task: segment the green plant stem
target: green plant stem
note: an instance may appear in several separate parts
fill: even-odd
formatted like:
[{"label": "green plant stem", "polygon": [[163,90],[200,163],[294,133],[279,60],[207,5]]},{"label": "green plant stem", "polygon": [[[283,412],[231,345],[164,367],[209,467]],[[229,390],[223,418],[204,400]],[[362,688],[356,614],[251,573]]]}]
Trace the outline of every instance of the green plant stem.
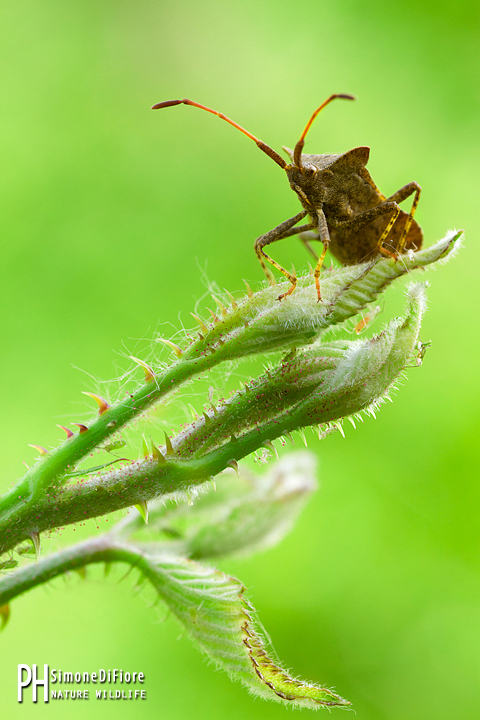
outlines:
[{"label": "green plant stem", "polygon": [[68,439],[37,462],[14,488],[2,497],[0,504],[0,516],[9,515],[27,501],[35,501],[38,495],[75,466],[89,453],[105,440],[168,393],[194,375],[204,371],[215,363],[211,356],[187,358],[173,365],[152,381],[145,383],[136,393],[109,409],[88,426],[88,430]]},{"label": "green plant stem", "polygon": [[[269,384],[278,387],[279,377],[265,379],[264,390],[255,396],[260,409],[259,421],[252,426],[245,425],[239,436],[200,456],[194,454],[187,459],[179,459],[165,448],[165,455],[133,463],[94,479],[67,486],[53,486],[36,498],[17,506],[17,512],[0,517],[0,553],[6,552],[27,537],[58,527],[96,517],[152,499],[160,495],[183,490],[203,482],[223,471],[230,463],[241,459],[281,436],[303,427],[328,423],[363,410],[382,396],[405,366],[416,342],[425,301],[423,286],[417,285],[410,288],[408,314],[404,320],[393,320],[385,331],[374,339],[354,344],[355,357],[353,362],[348,350],[333,371],[329,382],[322,384],[322,372],[311,392],[300,400],[295,389],[299,379],[297,370],[284,378],[285,385],[279,396],[282,401],[273,414],[269,416],[272,399]],[[236,396],[225,410],[225,414],[235,417],[238,408],[248,418],[250,401],[243,391]],[[200,425],[196,431],[202,435],[204,428]],[[319,374],[313,366],[313,377]]]},{"label": "green plant stem", "polygon": [[[142,565],[142,554],[135,547],[116,541],[108,533],[75,545],[43,558],[37,565],[29,564],[14,573],[0,578],[0,605],[5,605],[13,599],[34,587],[49,581],[67,572],[80,569],[89,564],[103,562],[127,562],[133,567]],[[144,563],[142,567],[142,573],[148,572],[148,564]]]},{"label": "green plant stem", "polygon": [[252,431],[240,438],[209,453],[200,459],[184,461],[170,458],[165,466],[154,460],[144,460],[103,476],[100,480],[93,480],[61,488],[54,488],[34,503],[30,502],[18,507],[13,518],[2,518],[0,522],[0,555],[14,547],[33,532],[40,533],[44,531],[93,518],[138,504],[140,500],[147,501],[169,492],[181,491],[202,483],[215,476],[227,468],[232,460],[238,461],[258,449],[268,440],[274,440],[285,432],[290,432],[292,423],[287,421],[280,425],[275,421],[263,427],[261,431]]},{"label": "green plant stem", "polygon": [[[374,263],[342,268],[326,274],[322,282],[323,303],[317,303],[311,278],[301,278],[295,294],[278,303],[278,287],[267,288],[222,312],[222,318],[202,330],[204,334],[191,343],[176,362],[147,381],[134,393],[108,409],[89,425],[87,430],[69,438],[58,447],[50,451],[35,464],[15,486],[0,499],[0,553],[10,548],[25,536],[46,529],[96,516],[187,485],[192,474],[194,483],[216,474],[226,467],[207,469],[201,459],[198,472],[190,462],[190,470],[180,473],[182,481],[177,488],[167,481],[168,488],[164,490],[163,475],[159,483],[156,475],[148,483],[148,473],[143,484],[149,487],[148,497],[136,496],[131,483],[117,485],[120,499],[116,503],[97,502],[81,510],[84,494],[88,494],[89,483],[82,484],[83,491],[74,498],[71,487],[62,492],[62,484],[68,481],[68,475],[83,458],[108,438],[184,382],[222,362],[258,352],[267,352],[310,342],[323,330],[356,314],[377,296],[393,279],[415,268],[430,264],[450,253],[461,233],[452,233],[436,245],[416,253],[411,259],[404,255],[398,262],[382,259]],[[243,453],[240,457],[258,448],[263,442],[259,441]],[[279,435],[271,430],[264,439],[272,440]],[[46,508],[51,508],[45,515],[53,524],[45,520],[43,515]],[[64,511],[67,500],[71,515]],[[94,489],[98,500],[102,491]],[[57,511],[51,506],[59,504]]]},{"label": "green plant stem", "polygon": [[24,568],[0,581],[0,607],[3,619],[8,618],[8,603],[17,596],[64,573],[74,570],[82,571],[88,564],[121,562],[139,570],[143,580],[147,580],[200,649],[205,652],[214,663],[247,686],[255,694],[279,702],[313,708],[339,706],[349,706],[349,702],[324,686],[301,681],[291,676],[272,658],[255,618],[255,610],[246,597],[244,585],[235,578],[186,558],[173,555],[160,545],[139,548],[120,539],[114,531],[59,552],[43,560],[38,565]]},{"label": "green plant stem", "polygon": [[10,491],[0,498],[0,517],[13,515],[25,502],[34,502],[46,488],[61,483],[68,471],[72,471],[85,456],[128,423],[187,380],[222,362],[258,352],[267,352],[310,342],[324,329],[345,320],[359,312],[396,278],[416,268],[425,266],[450,253],[461,233],[453,233],[430,248],[419,252],[411,259],[404,257],[398,262],[382,259],[373,263],[341,268],[329,274],[322,281],[323,303],[317,303],[313,298],[311,278],[301,278],[295,296],[287,298],[280,304],[277,299],[278,288],[267,288],[237,304],[218,321],[205,328],[205,335],[194,341],[183,353],[180,359],[139,388],[136,392],[110,408],[89,425],[87,431],[71,437],[38,461]]}]

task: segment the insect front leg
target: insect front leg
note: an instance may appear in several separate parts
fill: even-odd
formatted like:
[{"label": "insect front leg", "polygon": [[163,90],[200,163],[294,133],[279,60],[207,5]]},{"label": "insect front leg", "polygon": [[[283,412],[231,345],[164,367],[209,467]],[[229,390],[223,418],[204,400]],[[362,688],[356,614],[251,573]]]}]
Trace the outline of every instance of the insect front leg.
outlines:
[{"label": "insect front leg", "polygon": [[323,250],[317,262],[314,273],[315,282],[317,293],[317,302],[321,301],[320,283],[319,278],[322,265],[327,252],[330,241],[330,237],[328,229],[326,217],[322,209],[317,209],[318,227],[319,239],[323,244]]},{"label": "insect front leg", "polygon": [[311,228],[311,224],[294,228],[294,225],[307,215],[307,211],[302,211],[295,216],[285,221],[267,233],[256,239],[254,247],[258,258],[267,278],[270,281],[274,280],[271,272],[267,267],[264,261],[265,260],[278,269],[292,284],[287,292],[279,296],[279,300],[293,292],[296,286],[297,280],[296,276],[286,270],[262,250],[267,245],[286,237],[300,233]]},{"label": "insect front leg", "polygon": [[407,238],[418,203],[422,187],[416,182],[414,181],[409,183],[400,189],[386,201],[392,201],[399,203],[408,197],[413,193],[415,193],[414,199],[401,236],[397,246],[398,254],[401,254],[406,243]]},{"label": "insect front leg", "polygon": [[[299,234],[299,238],[302,244],[305,248],[313,257],[316,263],[318,262],[319,258],[313,249],[310,244],[310,240],[320,240],[317,232],[303,232],[309,228],[305,227],[300,229],[303,231]],[[311,207],[313,214],[315,210],[308,197],[301,187],[295,184],[291,187],[297,194],[303,203]]]},{"label": "insect front leg", "polygon": [[399,255],[385,248],[383,244],[388,234],[392,228],[400,212],[400,208],[396,202],[389,199],[372,208],[346,220],[339,220],[335,218],[330,218],[330,222],[333,227],[351,230],[353,232],[361,229],[379,217],[391,213],[393,213],[385,229],[377,243],[377,251],[380,253],[396,259]]},{"label": "insect front leg", "polygon": [[318,233],[314,231],[310,231],[308,232],[303,232],[299,235],[299,239],[304,248],[311,254],[316,264],[320,258],[317,254],[313,249],[310,243],[313,241],[319,241],[320,239]]},{"label": "insect front leg", "polygon": [[395,204],[395,208],[393,209],[393,213],[390,219],[377,244],[377,249],[380,253],[392,258],[397,259],[398,255],[385,247],[383,244],[385,241],[400,213],[400,208]]}]

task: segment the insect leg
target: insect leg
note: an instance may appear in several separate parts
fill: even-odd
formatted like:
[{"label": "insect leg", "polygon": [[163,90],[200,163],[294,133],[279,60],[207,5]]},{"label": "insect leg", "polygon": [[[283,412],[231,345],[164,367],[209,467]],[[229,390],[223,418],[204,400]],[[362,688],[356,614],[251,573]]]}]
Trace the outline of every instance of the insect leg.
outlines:
[{"label": "insect leg", "polygon": [[[318,261],[318,256],[313,249],[310,244],[310,240],[314,239],[319,241],[318,233],[312,233],[302,232],[305,230],[309,230],[313,225],[309,227],[305,226],[305,227],[301,229],[302,234],[299,239],[308,252],[314,257],[316,264]],[[310,201],[306,194],[301,187],[296,184],[295,183],[292,187],[297,194],[300,198],[303,203],[310,206],[313,214],[315,212],[315,208],[312,206]]]},{"label": "insect leg", "polygon": [[314,231],[308,232],[302,232],[299,236],[300,241],[307,251],[311,254],[317,264],[319,257],[312,247],[310,243],[313,241],[319,241],[320,239],[318,233]]},{"label": "insect leg", "polygon": [[317,209],[318,225],[319,239],[323,244],[323,250],[317,262],[314,273],[315,282],[317,293],[317,301],[320,302],[321,300],[320,284],[319,279],[321,269],[330,241],[330,236],[325,215],[322,209]]},{"label": "insect leg", "polygon": [[395,202],[387,200],[372,208],[363,212],[357,214],[346,220],[340,220],[333,218],[329,218],[329,221],[332,227],[349,229],[354,230],[359,230],[380,216],[396,210],[398,205]]},{"label": "insect leg", "polygon": [[293,226],[307,215],[307,211],[302,211],[295,216],[285,221],[267,233],[256,239],[254,247],[258,258],[267,278],[271,281],[273,277],[272,273],[267,267],[264,261],[265,260],[278,269],[292,284],[289,290],[278,298],[280,300],[286,295],[291,294],[295,288],[297,280],[296,276],[290,273],[269,256],[263,249],[266,245],[294,234],[301,232],[306,229],[306,225],[295,229]]},{"label": "insect leg", "polygon": [[309,232],[313,229],[313,224],[309,223],[298,227],[295,227],[283,234],[280,239],[284,239],[290,237],[294,235],[298,235],[301,242],[304,246],[313,256],[316,263],[318,260],[318,256],[310,246],[309,241],[313,239],[315,240],[319,240],[318,234],[314,232]]},{"label": "insect leg", "polygon": [[393,214],[388,223],[384,231],[378,241],[377,246],[377,250],[382,254],[386,255],[395,259],[397,259],[398,255],[384,247],[383,244],[387,237],[395,222],[397,218],[400,213],[400,209],[395,202],[395,206],[393,210]]},{"label": "insect leg", "polygon": [[377,244],[377,252],[393,258],[398,258],[398,253],[394,253],[383,246],[385,240],[400,212],[400,209],[395,201],[389,199],[372,208],[356,215],[352,218],[347,220],[340,220],[330,219],[332,227],[350,229],[355,232],[359,230],[377,218],[388,213],[392,212],[393,214],[387,226],[381,236]]},{"label": "insect leg", "polygon": [[313,227],[313,223],[309,223],[298,227],[295,227],[284,233],[280,239],[283,239],[295,235],[300,234],[304,234],[306,235],[310,234],[306,231],[310,231]]},{"label": "insect leg", "polygon": [[401,202],[413,193],[415,193],[414,199],[401,236],[397,248],[398,254],[401,254],[406,243],[407,238],[419,199],[421,190],[421,186],[417,183],[413,181],[402,188],[389,198],[388,201],[394,201],[398,203]]}]

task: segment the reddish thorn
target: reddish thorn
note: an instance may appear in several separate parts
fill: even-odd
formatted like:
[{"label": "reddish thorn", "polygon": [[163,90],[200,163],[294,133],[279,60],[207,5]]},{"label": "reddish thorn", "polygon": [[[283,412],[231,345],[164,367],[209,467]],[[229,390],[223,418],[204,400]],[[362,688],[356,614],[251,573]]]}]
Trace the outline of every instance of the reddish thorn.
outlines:
[{"label": "reddish thorn", "polygon": [[38,532],[34,531],[29,536],[32,542],[35,552],[35,564],[38,564],[38,560],[39,558],[41,545],[40,544],[40,536]]},{"label": "reddish thorn", "polygon": [[207,309],[208,311],[211,315],[214,323],[217,324],[219,323],[219,320],[217,316],[208,308]]},{"label": "reddish thorn", "polygon": [[232,459],[233,460],[228,461],[226,465],[233,469],[236,473],[238,477],[239,475],[239,471],[238,464],[236,460]]},{"label": "reddish thorn", "polygon": [[167,456],[172,455],[174,454],[174,450],[169,436],[165,433],[164,432],[166,447],[166,454]]},{"label": "reddish thorn", "polygon": [[29,446],[37,450],[41,456],[44,456],[48,454],[48,451],[42,446],[33,444],[29,444]]},{"label": "reddish thorn", "polygon": [[79,427],[79,434],[81,434],[87,432],[89,428],[85,425],[80,423],[71,423]]},{"label": "reddish thorn", "polygon": [[253,293],[248,283],[244,280],[243,281],[246,287],[248,296],[249,298],[253,297]]},{"label": "reddish thorn", "polygon": [[163,343],[169,347],[175,354],[178,358],[182,358],[183,352],[179,346],[172,342],[163,338],[157,338],[157,341]]},{"label": "reddish thorn", "polygon": [[105,413],[110,407],[106,400],[97,394],[83,391],[83,395],[84,394],[90,397],[95,400],[95,401],[98,405],[99,409],[99,415],[101,415]]},{"label": "reddish thorn", "polygon": [[226,294],[227,294],[232,305],[232,309],[235,310],[238,308],[238,305],[233,296],[230,292],[226,290]]},{"label": "reddish thorn", "polygon": [[162,453],[160,451],[155,445],[152,439],[151,443],[152,447],[152,457],[160,464],[166,464],[166,460]]},{"label": "reddish thorn", "polygon": [[195,319],[199,326],[201,331],[204,335],[208,334],[208,328],[206,324],[196,315],[194,313],[190,312],[191,316]]},{"label": "reddish thorn", "polygon": [[228,315],[228,311],[224,304],[214,295],[212,293],[212,297],[217,304],[220,310],[223,317],[227,317]]},{"label": "reddish thorn", "polygon": [[148,509],[147,502],[144,500],[140,500],[135,506],[135,507],[138,511],[146,524],[148,525]]},{"label": "reddish thorn", "polygon": [[10,609],[8,604],[7,604],[0,606],[0,613],[1,621],[0,630],[2,630],[6,625],[8,621],[10,614]]},{"label": "reddish thorn", "polygon": [[73,436],[74,434],[71,430],[66,427],[61,425],[57,425],[57,427],[58,427],[65,431],[66,435],[67,435],[67,439]]},{"label": "reddish thorn", "polygon": [[131,359],[140,366],[144,370],[146,383],[152,381],[155,379],[155,375],[153,369],[145,362],[133,356],[130,356],[130,360]]}]

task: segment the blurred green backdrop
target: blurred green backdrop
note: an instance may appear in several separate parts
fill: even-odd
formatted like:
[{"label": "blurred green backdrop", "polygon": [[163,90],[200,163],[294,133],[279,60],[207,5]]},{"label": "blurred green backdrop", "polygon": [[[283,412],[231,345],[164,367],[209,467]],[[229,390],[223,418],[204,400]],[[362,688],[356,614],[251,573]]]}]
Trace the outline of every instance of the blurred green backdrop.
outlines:
[{"label": "blurred green backdrop", "polygon": [[[96,380],[116,377],[129,365],[124,354],[139,354],[143,339],[179,328],[206,290],[205,277],[234,292],[242,289],[242,276],[259,283],[263,276],[253,251],[253,239],[299,210],[282,172],[240,133],[210,115],[185,106],[154,113],[148,107],[161,100],[187,96],[224,112],[276,149],[295,143],[312,110],[332,92],[356,93],[357,103],[334,103],[319,119],[308,137],[307,152],[342,152],[356,145],[371,145],[370,172],[387,195],[413,179],[424,187],[417,216],[429,245],[453,226],[466,228],[466,247],[452,263],[428,275],[430,305],[421,338],[433,342],[421,369],[410,371],[394,402],[354,432],[310,444],[319,456],[321,487],[289,537],[279,547],[250,560],[224,562],[222,568],[242,578],[281,659],[301,677],[336,687],[363,720],[476,720],[480,708],[479,418],[477,304],[479,109],[479,4],[469,0],[389,3],[352,0],[176,1],[18,0],[1,6],[0,120],[1,340],[3,488],[7,488],[35,458],[27,443],[51,446],[62,437],[55,425],[79,419],[88,407],[79,391],[99,389]],[[282,718],[286,708],[254,699],[222,673],[215,673],[180,633],[175,620],[148,608],[119,574],[105,581],[94,570],[86,583],[76,578],[31,592],[14,603],[10,623],[0,637],[0,711],[8,718],[112,718]],[[142,703],[16,704],[16,665],[21,662],[81,671],[115,667],[145,672],[148,700]],[[277,249],[277,259],[302,269],[308,260],[294,241]],[[96,529],[93,522],[85,528],[67,529],[44,543],[46,551]],[[402,283],[389,291],[382,320],[401,309]]]}]

